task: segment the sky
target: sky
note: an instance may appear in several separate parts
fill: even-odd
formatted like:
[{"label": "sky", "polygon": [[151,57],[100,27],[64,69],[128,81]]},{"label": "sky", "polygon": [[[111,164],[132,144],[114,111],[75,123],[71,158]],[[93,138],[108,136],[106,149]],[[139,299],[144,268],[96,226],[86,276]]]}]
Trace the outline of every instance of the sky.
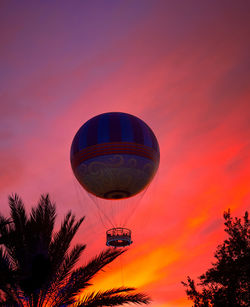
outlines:
[{"label": "sky", "polygon": [[250,83],[250,2],[246,0],[238,1],[223,0],[219,1],[117,0],[95,1],[12,1],[2,0],[0,6],[0,210],[6,217],[9,212],[7,196],[16,192],[21,196],[28,210],[35,205],[41,194],[48,193],[58,206],[57,227],[70,209],[78,218],[85,214],[86,218],[73,243],[82,242],[87,243],[87,248],[80,261],[82,265],[105,248],[105,227],[93,202],[74,179],[69,160],[69,153],[72,140],[79,127],[92,117],[101,113],[114,111],[130,113],[142,119],[152,128],[160,144],[161,159],[158,173],[128,221],[128,226],[132,231],[134,242],[125,253],[95,278],[92,290],[105,289],[120,286],[133,286],[153,297],[151,307],[192,306],[181,283],[189,274],[193,279],[204,272],[211,264],[216,247],[225,237],[223,230],[223,212],[230,207],[233,216],[242,216],[249,207],[250,199],[250,143]]}]

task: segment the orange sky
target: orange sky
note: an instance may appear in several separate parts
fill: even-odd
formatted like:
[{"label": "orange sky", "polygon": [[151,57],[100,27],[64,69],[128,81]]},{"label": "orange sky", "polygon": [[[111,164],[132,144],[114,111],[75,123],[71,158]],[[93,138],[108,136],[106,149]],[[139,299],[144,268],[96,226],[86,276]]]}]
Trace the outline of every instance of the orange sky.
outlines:
[{"label": "orange sky", "polygon": [[75,241],[87,242],[87,249],[81,260],[82,264],[105,247],[105,230],[91,201],[74,180],[69,161],[69,151],[73,136],[81,125],[93,116],[103,112],[118,111],[130,113],[143,119],[154,131],[160,144],[161,160],[158,174],[128,222],[133,232],[133,244],[125,254],[95,278],[95,289],[108,288],[121,285],[134,286],[152,296],[152,307],[192,306],[185,298],[185,291],[180,282],[188,275],[195,277],[205,271],[213,259],[213,254],[218,243],[224,238],[222,212],[230,207],[234,215],[241,216],[249,206],[250,166],[249,149],[250,119],[250,42],[250,5],[248,1],[182,1],[119,1],[103,1],[47,2],[42,4],[14,1],[2,1],[0,5],[0,35],[1,39],[0,56],[0,93],[1,97],[0,128],[0,190],[1,212],[8,214],[7,195],[13,192],[20,193],[29,209],[38,199],[40,194],[49,192],[58,205],[58,224],[70,208],[79,217],[86,214],[86,220]]}]

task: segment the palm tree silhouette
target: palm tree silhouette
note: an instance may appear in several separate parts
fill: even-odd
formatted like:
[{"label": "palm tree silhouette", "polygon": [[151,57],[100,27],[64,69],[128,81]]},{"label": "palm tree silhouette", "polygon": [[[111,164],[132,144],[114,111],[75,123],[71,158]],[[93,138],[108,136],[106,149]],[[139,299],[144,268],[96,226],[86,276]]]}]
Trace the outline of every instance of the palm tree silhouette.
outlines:
[{"label": "palm tree silhouette", "polygon": [[56,205],[50,201],[49,195],[42,195],[36,207],[32,208],[30,215],[28,217],[21,198],[16,194],[9,197],[10,220],[0,215],[0,244],[4,245],[0,249],[0,306],[22,306],[41,307],[45,306],[54,307],[73,305],[74,306],[116,306],[128,303],[143,304],[148,304],[150,301],[149,297],[142,293],[134,293],[134,288],[121,287],[101,292],[94,292],[84,296],[81,300],[76,297],[88,287],[93,276],[105,266],[121,255],[124,251],[116,249],[107,249],[91,260],[87,265],[73,269],[87,245],[77,244],[70,251],[70,244],[72,240],[84,219],[84,217],[77,220],[71,212],[67,213],[58,232],[53,232],[56,215]]}]

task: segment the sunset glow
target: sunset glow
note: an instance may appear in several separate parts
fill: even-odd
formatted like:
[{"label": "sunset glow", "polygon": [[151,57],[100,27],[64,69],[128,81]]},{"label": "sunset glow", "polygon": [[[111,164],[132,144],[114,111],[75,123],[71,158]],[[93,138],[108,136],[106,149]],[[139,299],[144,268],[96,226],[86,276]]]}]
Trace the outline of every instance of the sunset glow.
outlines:
[{"label": "sunset glow", "polygon": [[79,218],[86,214],[86,220],[76,236],[74,244],[78,242],[86,243],[87,247],[80,264],[84,263],[105,248],[105,229],[93,202],[77,183],[72,172],[69,159],[71,142],[79,127],[93,116],[106,112],[126,112],[139,117],[151,127],[159,142],[161,155],[158,173],[126,224],[132,230],[134,242],[125,253],[95,278],[89,290],[99,290],[122,286],[131,286],[152,296],[152,307],[176,307],[193,305],[186,298],[185,290],[181,283],[189,275],[194,279],[206,270],[212,261],[216,246],[224,239],[223,224],[223,212],[230,208],[233,216],[241,216],[249,209],[250,197],[250,83],[250,1],[185,1],[147,0],[107,1],[70,1],[31,3],[27,1],[3,1],[0,5],[0,30],[1,34],[0,105],[0,188],[1,214],[9,215],[7,196],[15,192],[21,196],[28,209],[36,203],[41,193],[49,193],[57,205],[57,228],[69,209]]}]

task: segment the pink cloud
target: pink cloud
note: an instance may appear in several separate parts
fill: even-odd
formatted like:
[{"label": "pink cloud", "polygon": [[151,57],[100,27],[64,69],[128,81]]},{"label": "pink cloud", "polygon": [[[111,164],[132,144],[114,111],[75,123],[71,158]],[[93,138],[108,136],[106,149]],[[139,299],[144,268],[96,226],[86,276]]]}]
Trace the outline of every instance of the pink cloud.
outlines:
[{"label": "pink cloud", "polygon": [[[222,213],[229,207],[239,216],[249,206],[249,101],[250,95],[248,87],[249,73],[248,10],[227,1],[227,5],[213,4],[212,8],[199,4],[198,8],[189,4],[182,7],[159,0],[159,6],[145,7],[137,19],[129,4],[116,7],[118,14],[107,12],[103,16],[112,16],[110,22],[102,32],[98,27],[110,21],[100,19],[91,37],[91,28],[79,30],[76,36],[74,27],[67,29],[62,19],[64,13],[70,18],[66,24],[96,25],[89,15],[85,24],[81,24],[81,19],[73,20],[69,12],[59,11],[55,18],[50,14],[44,31],[38,18],[34,27],[40,31],[38,36],[25,22],[28,13],[12,16],[19,18],[14,25],[5,30],[3,59],[12,64],[12,73],[6,76],[1,94],[0,131],[1,140],[0,179],[0,197],[4,204],[1,208],[7,213],[7,193],[18,191],[29,208],[38,200],[40,193],[50,192],[52,197],[58,204],[58,223],[70,208],[79,216],[86,215],[86,219],[76,240],[88,242],[87,254],[81,261],[85,261],[105,247],[105,231],[92,202],[82,191],[74,180],[69,163],[69,150],[73,136],[81,125],[94,115],[109,111],[124,111],[140,117],[151,126],[159,140],[161,151],[161,161],[159,173],[128,222],[128,226],[132,228],[134,243],[123,259],[126,284],[148,291],[154,299],[153,307],[188,306],[183,288],[180,283],[188,274],[199,275],[209,266],[216,246],[223,237]],[[96,280],[96,287],[121,281],[121,266],[119,261],[108,268],[107,274],[100,275]],[[18,33],[31,34],[27,47],[34,41],[36,51],[31,55],[23,44],[18,57]],[[55,36],[63,26],[68,44],[66,49],[63,36]],[[126,26],[126,18],[132,14],[133,23]],[[122,17],[122,29],[116,28],[119,22]],[[96,12],[92,7],[84,12]],[[98,10],[98,18],[102,16],[102,9]],[[17,25],[24,23],[19,32]]]}]

